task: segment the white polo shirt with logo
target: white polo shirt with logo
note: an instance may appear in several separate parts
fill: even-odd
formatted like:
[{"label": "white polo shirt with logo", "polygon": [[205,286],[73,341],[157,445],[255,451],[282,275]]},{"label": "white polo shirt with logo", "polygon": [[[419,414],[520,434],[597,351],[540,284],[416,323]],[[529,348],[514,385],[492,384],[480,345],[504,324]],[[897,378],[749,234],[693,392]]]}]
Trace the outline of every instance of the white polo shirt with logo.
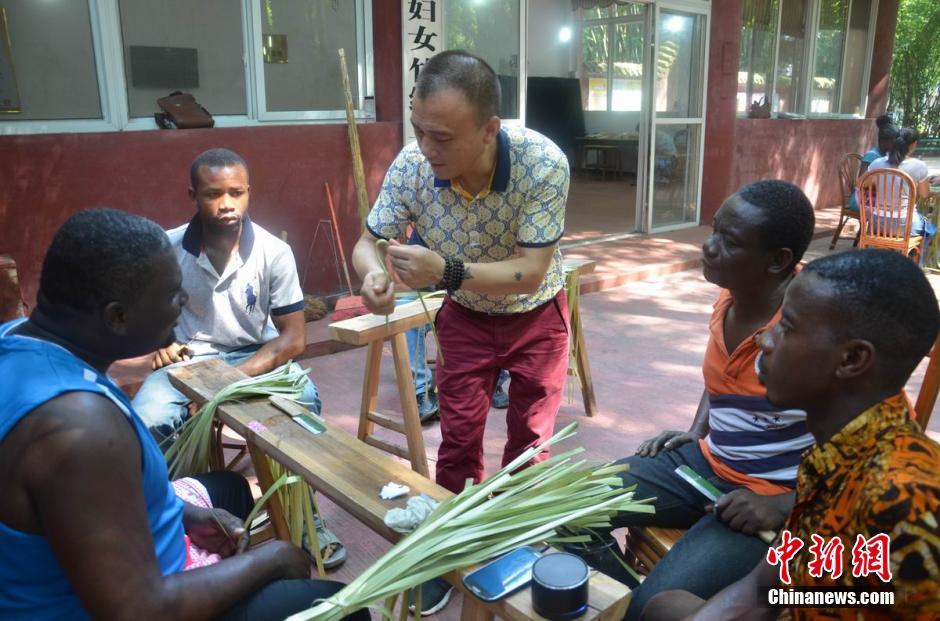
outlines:
[{"label": "white polo shirt with logo", "polygon": [[303,310],[304,302],[293,254],[288,245],[253,222],[245,215],[238,248],[232,255],[222,274],[217,272],[203,249],[201,222],[196,215],[189,224],[167,231],[181,269],[183,287],[189,296],[180,316],[175,332],[177,341],[188,345],[194,355],[232,351],[263,344],[279,336],[270,317]]}]

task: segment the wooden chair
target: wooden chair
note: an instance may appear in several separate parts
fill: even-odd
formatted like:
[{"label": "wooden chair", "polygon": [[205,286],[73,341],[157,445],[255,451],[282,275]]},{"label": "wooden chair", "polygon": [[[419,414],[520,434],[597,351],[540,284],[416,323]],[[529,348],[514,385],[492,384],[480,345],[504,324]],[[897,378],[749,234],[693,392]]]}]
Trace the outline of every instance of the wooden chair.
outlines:
[{"label": "wooden chair", "polygon": [[[849,200],[856,187],[862,156],[855,153],[847,153],[842,158],[839,167],[840,194],[842,203],[839,223],[834,233],[829,249],[833,250],[848,219],[859,220],[859,213],[849,208]],[[858,237],[856,237],[855,246],[858,242]]]},{"label": "wooden chair", "polygon": [[929,361],[914,408],[916,414],[916,418],[922,429],[926,429],[934,409],[940,389],[940,336],[928,356]]},{"label": "wooden chair", "polygon": [[[920,236],[911,236],[912,221],[917,200],[917,186],[908,174],[896,169],[880,169],[864,173],[858,184],[860,231],[859,247],[883,248],[897,251],[919,262],[923,238]],[[903,205],[906,193],[907,204]]]}]

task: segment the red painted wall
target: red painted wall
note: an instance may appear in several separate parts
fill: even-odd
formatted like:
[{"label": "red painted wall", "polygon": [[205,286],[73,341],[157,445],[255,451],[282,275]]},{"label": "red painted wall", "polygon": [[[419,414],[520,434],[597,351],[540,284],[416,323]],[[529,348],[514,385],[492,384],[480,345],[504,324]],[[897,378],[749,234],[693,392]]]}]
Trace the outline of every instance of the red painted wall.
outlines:
[{"label": "red painted wall", "polygon": [[[42,258],[55,231],[68,216],[86,207],[108,206],[147,216],[168,228],[182,224],[192,216],[193,208],[187,197],[189,164],[195,155],[210,147],[227,147],[241,154],[249,165],[252,189],[249,213],[253,219],[276,235],[286,229],[301,275],[308,271],[304,291],[321,294],[337,292],[341,286],[323,229],[312,252],[308,255],[318,220],[329,218],[323,182],[330,182],[341,223],[341,233],[348,256],[359,233],[346,124],[334,124],[75,134],[0,136],[0,254],[10,254],[17,263],[24,298],[34,304]],[[358,125],[370,201],[375,199],[386,170],[401,146],[401,49],[400,4],[394,0],[373,1],[377,122]]]},{"label": "red painted wall", "polygon": [[710,31],[708,77],[704,150],[701,217],[703,222],[710,222],[728,193],[728,183],[732,174],[735,134],[737,79],[743,9],[743,0],[713,0]]},{"label": "red painted wall", "polygon": [[837,167],[842,155],[849,152],[864,153],[875,143],[876,131],[873,119],[885,111],[887,100],[887,86],[898,6],[897,0],[880,1],[870,78],[867,119],[812,119],[802,120],[737,118],[735,101],[742,17],[742,0],[714,0],[710,41],[702,204],[702,223],[709,222],[726,197],[744,184],[761,179],[783,179],[801,186],[817,209],[840,204]]},{"label": "red painted wall", "polygon": [[[150,217],[166,228],[184,223],[194,214],[187,196],[189,164],[196,154],[217,145],[232,149],[247,159],[252,190],[249,212],[253,219],[276,235],[285,229],[301,273],[318,219],[328,218],[323,182],[330,182],[342,227],[342,235],[348,252],[359,233],[346,128],[341,124],[273,127],[28,136],[0,138],[0,219],[3,223],[0,247],[16,261],[25,298],[33,303],[43,254],[58,226],[70,215],[83,208],[105,205]],[[376,123],[359,126],[370,199],[374,199],[387,167],[400,147],[400,123]],[[305,291],[319,293],[333,292],[338,286],[327,239],[321,235],[310,261]]]},{"label": "red painted wall", "polygon": [[763,179],[783,179],[800,186],[817,209],[841,204],[839,193],[838,164],[845,153],[863,153],[873,146],[876,133],[871,119],[807,120],[760,119],[736,119],[735,124],[736,139],[728,193],[747,183]]}]

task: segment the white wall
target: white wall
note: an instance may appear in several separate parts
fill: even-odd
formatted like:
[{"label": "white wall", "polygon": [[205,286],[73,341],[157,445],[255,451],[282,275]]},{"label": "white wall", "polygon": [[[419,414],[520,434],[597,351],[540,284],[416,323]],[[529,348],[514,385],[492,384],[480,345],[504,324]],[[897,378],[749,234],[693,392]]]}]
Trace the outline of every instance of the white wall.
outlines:
[{"label": "white wall", "polygon": [[22,112],[3,116],[1,120],[35,119],[40,120],[63,119],[94,119],[102,117],[100,105],[88,7],[86,2],[38,2],[34,0],[4,0],[1,5],[6,9],[15,73]]}]

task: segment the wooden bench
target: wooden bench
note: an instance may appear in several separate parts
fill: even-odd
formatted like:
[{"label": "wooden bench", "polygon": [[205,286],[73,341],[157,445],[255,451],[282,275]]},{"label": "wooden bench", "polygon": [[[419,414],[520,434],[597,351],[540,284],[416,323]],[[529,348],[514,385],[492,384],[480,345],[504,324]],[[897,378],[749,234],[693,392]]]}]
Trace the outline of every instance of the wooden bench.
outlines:
[{"label": "wooden bench", "polygon": [[[246,439],[261,487],[266,490],[273,481],[267,457],[274,460],[292,472],[301,475],[314,488],[389,541],[394,542],[403,536],[384,525],[384,517],[389,508],[405,506],[405,498],[388,501],[379,499],[380,488],[390,480],[410,486],[412,495],[423,493],[439,501],[447,500],[452,494],[385,453],[326,422],[327,432],[317,435],[304,430],[268,401],[223,404],[216,412],[221,421]],[[243,373],[219,360],[214,359],[175,369],[169,373],[172,384],[196,403],[202,404],[227,385],[245,377]],[[468,592],[460,579],[468,570],[463,570],[444,577],[464,594],[463,620],[488,621],[496,616],[519,621],[542,618],[532,610],[529,590],[525,589],[497,602],[485,603]],[[619,621],[625,613],[630,595],[629,588],[599,572],[592,572],[589,609],[581,619]],[[278,538],[289,540],[288,528],[276,493],[267,505]]]}]

